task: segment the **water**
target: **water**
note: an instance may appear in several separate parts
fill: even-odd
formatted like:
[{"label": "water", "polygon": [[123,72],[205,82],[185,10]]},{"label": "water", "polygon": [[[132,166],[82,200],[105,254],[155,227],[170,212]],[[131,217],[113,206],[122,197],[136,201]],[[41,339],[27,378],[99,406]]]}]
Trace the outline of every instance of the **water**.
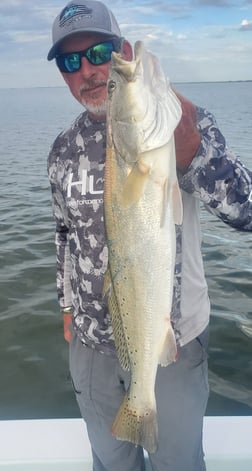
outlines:
[{"label": "water", "polygon": [[[55,279],[54,226],[50,202],[50,193],[46,170],[46,160],[50,145],[58,133],[70,123],[81,110],[80,105],[72,99],[66,88],[48,89],[0,90],[1,109],[5,111],[0,116],[1,161],[0,170],[0,215],[1,237],[0,266],[0,357],[1,386],[0,391],[0,419],[75,417],[79,416],[68,374],[68,347],[63,338],[62,323],[56,298]],[[212,302],[210,355],[209,361],[211,394],[207,411],[208,415],[252,415],[252,361],[251,250],[251,233],[239,232],[227,226],[202,209],[203,254],[210,295]],[[242,83],[178,84],[177,88],[189,98],[211,110],[214,114],[229,143],[247,165],[252,166],[251,146],[252,124],[252,82]]]}]

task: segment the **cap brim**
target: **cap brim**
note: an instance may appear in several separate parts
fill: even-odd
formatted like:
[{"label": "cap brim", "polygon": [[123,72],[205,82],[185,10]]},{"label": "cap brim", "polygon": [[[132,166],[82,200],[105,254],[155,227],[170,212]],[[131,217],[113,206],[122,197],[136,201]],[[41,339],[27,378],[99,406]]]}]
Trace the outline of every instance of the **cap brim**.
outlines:
[{"label": "cap brim", "polygon": [[58,50],[63,41],[68,38],[78,33],[86,34],[87,33],[95,33],[107,36],[114,37],[121,37],[117,35],[107,31],[107,30],[96,29],[92,28],[93,29],[85,29],[83,32],[83,29],[77,29],[67,34],[62,38],[57,41],[51,48],[47,56],[47,60],[49,61],[55,58],[58,52]]}]

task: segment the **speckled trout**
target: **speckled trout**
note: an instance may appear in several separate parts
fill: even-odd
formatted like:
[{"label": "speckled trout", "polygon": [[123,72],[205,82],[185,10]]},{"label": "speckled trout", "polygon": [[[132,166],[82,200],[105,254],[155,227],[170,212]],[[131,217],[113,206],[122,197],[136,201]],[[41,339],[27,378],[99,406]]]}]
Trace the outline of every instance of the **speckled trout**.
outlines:
[{"label": "speckled trout", "polygon": [[142,42],[137,41],[134,50],[134,59],[130,62],[123,60],[119,54],[113,53],[108,84],[107,141],[104,202],[105,206],[105,224],[109,256],[108,269],[105,276],[104,291],[108,298],[108,304],[118,357],[123,369],[130,370],[131,380],[129,388],[112,426],[112,432],[117,438],[141,445],[151,453],[157,449],[158,437],[155,392],[155,379],[158,365],[166,366],[176,360],[177,351],[175,338],[170,319],[172,304],[174,271],[176,247],[175,224],[182,224],[182,207],[181,196],[177,181],[174,139],[174,131],[181,117],[181,106],[165,77],[158,60],[154,55],[146,50]]}]

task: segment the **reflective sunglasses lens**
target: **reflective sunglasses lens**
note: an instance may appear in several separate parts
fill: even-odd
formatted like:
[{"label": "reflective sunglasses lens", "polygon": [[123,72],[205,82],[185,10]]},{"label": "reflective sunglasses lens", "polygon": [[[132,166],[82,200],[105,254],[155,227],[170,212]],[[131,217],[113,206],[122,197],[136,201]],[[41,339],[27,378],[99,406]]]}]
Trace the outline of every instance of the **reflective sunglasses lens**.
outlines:
[{"label": "reflective sunglasses lens", "polygon": [[81,58],[79,54],[80,53],[73,53],[69,54],[66,54],[57,56],[56,58],[56,62],[58,67],[61,72],[68,73],[74,72],[79,70],[81,65]]},{"label": "reflective sunglasses lens", "polygon": [[112,42],[106,42],[104,43],[98,44],[92,47],[87,50],[86,56],[90,62],[94,65],[97,65],[102,64],[108,62],[111,58],[112,51],[114,50],[114,47]]},{"label": "reflective sunglasses lens", "polygon": [[92,65],[99,65],[107,62],[111,60],[112,51],[117,50],[114,45],[113,41],[109,41],[92,46],[86,50],[78,52],[68,53],[63,54],[56,57],[57,64],[61,72],[70,73],[78,71],[81,67],[81,58],[85,56]]},{"label": "reflective sunglasses lens", "polygon": [[81,65],[81,61],[80,54],[76,53],[72,53],[64,57],[64,65],[67,72],[74,72],[79,70]]}]

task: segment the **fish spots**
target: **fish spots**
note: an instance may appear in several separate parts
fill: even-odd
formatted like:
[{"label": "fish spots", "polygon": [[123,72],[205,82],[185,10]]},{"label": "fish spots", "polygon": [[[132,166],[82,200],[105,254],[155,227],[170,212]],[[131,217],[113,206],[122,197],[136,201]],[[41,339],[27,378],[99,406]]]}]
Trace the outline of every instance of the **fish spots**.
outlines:
[{"label": "fish spots", "polygon": [[[131,62],[113,55],[110,73],[109,85],[114,100],[109,100],[108,123],[110,138],[107,142],[105,185],[105,222],[107,238],[113,243],[108,246],[108,256],[110,271],[111,292],[114,298],[114,306],[109,305],[114,337],[119,360],[123,368],[127,365],[130,372],[130,385],[112,426],[113,433],[117,438],[141,445],[151,453],[157,449],[157,427],[155,397],[155,375],[159,359],[165,364],[172,348],[168,342],[174,343],[172,336],[166,337],[172,300],[172,284],[174,276],[174,257],[169,254],[176,251],[174,221],[170,217],[171,207],[168,190],[176,178],[176,162],[175,158],[173,132],[181,116],[181,107],[176,97],[165,84],[165,75],[159,68],[157,59],[145,49],[142,43],[138,42],[135,47],[135,59]],[[152,103],[144,120],[138,119],[141,114],[141,108],[146,114],[146,105],[150,97]],[[156,123],[156,113],[154,113],[154,123],[151,127],[153,116],[151,109],[160,109],[161,120]],[[168,109],[170,101],[174,112]],[[172,126],[166,126],[172,117]],[[113,80],[117,83],[115,94]],[[166,88],[162,96],[161,89]],[[158,342],[158,348],[152,347]],[[168,319],[162,321],[166,314]],[[169,137],[167,142],[167,127]]]},{"label": "fish spots", "polygon": [[[125,297],[122,297],[120,300],[120,307],[123,308],[124,308],[125,304],[126,304],[126,300]],[[128,311],[124,312],[126,311],[122,311],[122,315],[126,315],[127,316],[129,315]]]},{"label": "fish spots", "polygon": [[[139,421],[140,419],[140,418],[139,414],[138,414],[136,409],[127,409],[125,412],[126,417],[130,417],[132,416],[138,419]],[[128,404],[130,404],[131,400],[131,399],[129,396],[127,399]],[[135,395],[134,397],[136,397]]]}]

